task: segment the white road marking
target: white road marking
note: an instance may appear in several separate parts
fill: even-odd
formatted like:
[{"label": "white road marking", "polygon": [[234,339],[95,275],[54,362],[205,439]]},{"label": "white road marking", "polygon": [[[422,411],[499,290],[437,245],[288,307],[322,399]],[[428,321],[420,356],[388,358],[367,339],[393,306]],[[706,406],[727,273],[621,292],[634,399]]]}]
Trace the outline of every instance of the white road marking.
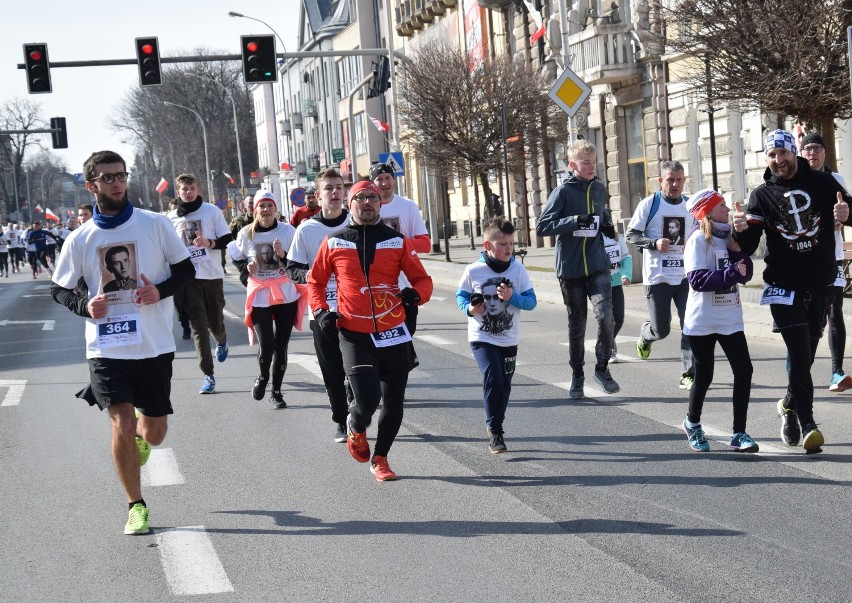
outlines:
[{"label": "white road marking", "polygon": [[429,344],[436,345],[450,345],[456,343],[438,336],[428,335],[415,334],[414,338]]},{"label": "white road marking", "polygon": [[0,326],[14,325],[25,324],[42,324],[42,331],[50,331],[54,330],[55,320],[46,320],[24,321],[2,320],[0,322]]},{"label": "white road marking", "polygon": [[416,379],[428,379],[432,378],[432,374],[426,371],[422,371],[418,368],[419,369],[414,370],[409,373],[409,380]]},{"label": "white road marking", "polygon": [[447,298],[445,297],[433,296],[430,298],[430,302],[432,300],[442,302],[446,300]]},{"label": "white road marking", "polygon": [[8,390],[0,406],[15,406],[19,404],[23,396],[27,380],[0,380],[0,388],[4,387],[8,387]]},{"label": "white road marking", "polygon": [[223,315],[227,317],[235,320],[239,320],[240,322],[244,322],[244,316],[239,316],[233,313],[226,309],[223,309]]},{"label": "white road marking", "polygon": [[322,373],[318,361],[315,356],[307,354],[291,353],[293,354],[288,354],[288,361],[299,365],[306,370],[314,375],[322,381]]},{"label": "white road marking", "polygon": [[41,297],[49,297],[52,295],[49,293],[41,293],[37,294],[25,294],[21,296],[22,298]]},{"label": "white road marking", "polygon": [[141,485],[147,487],[185,484],[185,480],[179,469],[173,449],[169,448],[152,448],[151,454],[147,463],[141,467]]},{"label": "white road marking", "polygon": [[52,286],[50,285],[38,285],[34,287],[34,290],[47,290],[51,289]]},{"label": "white road marking", "polygon": [[234,592],[234,588],[228,577],[204,526],[191,526],[163,529],[157,533],[156,538],[161,563],[171,591],[175,595],[196,595],[227,592]]}]

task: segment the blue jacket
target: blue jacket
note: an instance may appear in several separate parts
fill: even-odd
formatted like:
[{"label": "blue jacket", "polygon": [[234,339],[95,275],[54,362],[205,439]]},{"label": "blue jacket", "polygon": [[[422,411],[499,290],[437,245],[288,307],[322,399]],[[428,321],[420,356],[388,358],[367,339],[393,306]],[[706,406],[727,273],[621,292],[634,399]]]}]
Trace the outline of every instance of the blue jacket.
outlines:
[{"label": "blue jacket", "polygon": [[604,247],[603,236],[599,230],[594,237],[578,237],[573,234],[578,230],[577,215],[593,214],[599,217],[601,225],[611,222],[611,215],[605,205],[607,193],[603,184],[596,178],[590,181],[581,180],[571,173],[564,183],[555,189],[550,195],[536,226],[536,233],[540,236],[557,236],[555,269],[557,277],[563,279],[581,278],[604,271],[609,272],[610,262]]}]

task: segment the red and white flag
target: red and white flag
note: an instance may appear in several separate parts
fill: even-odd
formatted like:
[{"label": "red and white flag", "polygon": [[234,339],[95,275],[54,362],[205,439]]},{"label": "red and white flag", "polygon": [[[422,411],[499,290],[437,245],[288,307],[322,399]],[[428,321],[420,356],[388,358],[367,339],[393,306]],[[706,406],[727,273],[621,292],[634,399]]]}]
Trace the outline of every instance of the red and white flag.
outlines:
[{"label": "red and white flag", "polygon": [[530,15],[533,19],[536,26],[536,30],[530,37],[530,43],[535,44],[540,38],[544,36],[546,29],[543,19],[540,13],[529,0],[524,0],[524,3]]},{"label": "red and white flag", "polygon": [[385,132],[390,132],[390,125],[384,122],[379,119],[368,116],[371,121],[378,130]]},{"label": "red and white flag", "polygon": [[43,209],[40,204],[37,204],[34,209],[34,211],[41,213],[43,212]]},{"label": "red and white flag", "polygon": [[227,173],[226,173],[223,171],[222,173],[226,179],[227,179],[230,184],[235,184],[235,181],[232,176]]},{"label": "red and white flag", "polygon": [[161,179],[155,189],[158,193],[163,193],[168,187],[168,182],[166,179],[162,178]]},{"label": "red and white flag", "polygon": [[55,221],[58,223],[60,221],[59,216],[54,213],[50,208],[47,208],[46,212],[45,213],[45,219]]}]

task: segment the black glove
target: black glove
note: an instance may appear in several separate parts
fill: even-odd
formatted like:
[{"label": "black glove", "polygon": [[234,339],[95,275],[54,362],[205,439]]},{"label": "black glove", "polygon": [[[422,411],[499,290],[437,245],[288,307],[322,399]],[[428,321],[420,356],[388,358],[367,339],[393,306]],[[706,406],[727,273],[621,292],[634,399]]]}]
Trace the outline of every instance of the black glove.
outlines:
[{"label": "black glove", "polygon": [[484,302],[484,297],[482,293],[472,293],[470,300],[470,306],[474,307],[479,305]]},{"label": "black glove", "polygon": [[412,288],[408,287],[401,290],[397,295],[397,296],[402,302],[404,306],[417,306],[421,299],[420,295]]},{"label": "black glove", "polygon": [[594,214],[581,214],[577,216],[576,221],[578,228],[587,228],[594,225]]},{"label": "black glove", "polygon": [[603,234],[611,239],[615,239],[616,235],[615,227],[612,223],[608,223],[601,226],[600,230]]},{"label": "black glove", "polygon": [[338,313],[323,309],[314,316],[322,332],[328,336],[333,337],[337,335],[338,331],[337,320],[339,316]]}]

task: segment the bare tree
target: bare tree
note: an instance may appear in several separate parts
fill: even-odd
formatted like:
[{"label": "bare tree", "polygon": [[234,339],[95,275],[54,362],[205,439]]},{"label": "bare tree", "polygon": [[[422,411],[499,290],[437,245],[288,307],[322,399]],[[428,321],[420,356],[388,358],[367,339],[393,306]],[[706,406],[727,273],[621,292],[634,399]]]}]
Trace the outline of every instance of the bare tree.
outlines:
[{"label": "bare tree", "polygon": [[[548,82],[528,64],[504,55],[486,60],[472,69],[469,57],[463,50],[438,41],[422,47],[403,63],[399,80],[400,116],[410,133],[410,140],[421,157],[442,176],[471,173],[481,184],[484,199],[489,202],[491,195],[488,172],[494,170],[503,172],[503,139],[502,116],[505,120],[506,136],[518,140],[508,146],[510,170],[524,169],[524,156],[565,139],[567,134],[565,115],[547,98]],[[480,220],[480,209],[477,195],[476,220]],[[491,214],[490,203],[485,202],[485,214]]]},{"label": "bare tree", "polygon": [[[257,150],[254,139],[254,112],[251,94],[242,80],[240,65],[230,62],[206,62],[164,67],[163,85],[159,87],[139,87],[126,95],[112,121],[113,125],[126,133],[136,143],[138,160],[134,175],[141,188],[152,192],[161,177],[172,180],[174,175],[184,172],[194,172],[206,189],[204,150],[201,127],[196,117],[187,110],[164,105],[164,100],[191,108],[200,114],[207,131],[210,169],[216,173],[213,191],[204,191],[205,196],[211,200],[224,191],[227,185],[223,174],[229,173],[239,182],[238,156],[234,132],[233,112],[230,97],[234,98],[241,135],[240,147],[246,172],[257,166]],[[191,54],[211,54],[210,50],[196,49]]]},{"label": "bare tree", "polygon": [[763,111],[796,117],[808,129],[818,129],[826,140],[828,164],[835,166],[834,119],[852,116],[846,34],[846,27],[852,24],[852,3],[848,0],[775,0],[687,0],[674,2],[658,0],[658,5],[669,26],[667,41],[669,48],[688,56],[686,80],[709,96],[708,102],[743,109],[757,108]]},{"label": "bare tree", "polygon": [[[0,130],[13,131],[25,131],[21,133],[4,135],[0,141],[0,165],[5,168],[0,170],[0,182],[6,203],[5,210],[6,216],[14,207],[14,199],[26,197],[21,192],[26,190],[23,165],[27,156],[45,148],[41,143],[43,135],[29,132],[30,130],[43,129],[48,127],[41,115],[41,108],[38,103],[18,97],[13,97],[0,105]],[[17,191],[13,190],[16,181],[18,186]]]}]

